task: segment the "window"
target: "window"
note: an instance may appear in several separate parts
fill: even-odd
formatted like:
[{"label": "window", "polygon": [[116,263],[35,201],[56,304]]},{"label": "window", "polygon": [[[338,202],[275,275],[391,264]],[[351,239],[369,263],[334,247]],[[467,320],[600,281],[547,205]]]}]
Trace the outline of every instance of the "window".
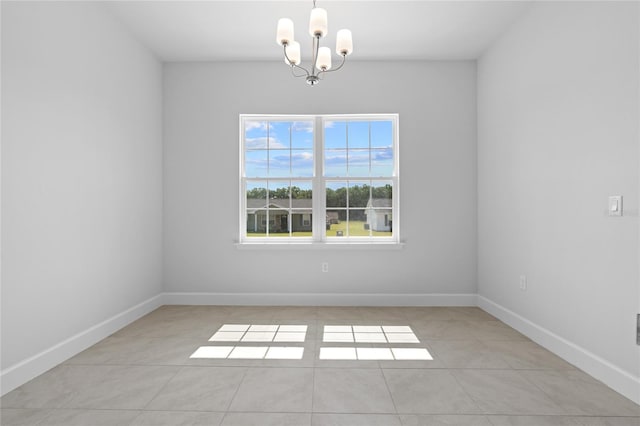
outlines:
[{"label": "window", "polygon": [[380,115],[292,116],[272,116],[240,115],[240,188],[241,243],[399,243],[398,202],[398,116],[393,114]]}]

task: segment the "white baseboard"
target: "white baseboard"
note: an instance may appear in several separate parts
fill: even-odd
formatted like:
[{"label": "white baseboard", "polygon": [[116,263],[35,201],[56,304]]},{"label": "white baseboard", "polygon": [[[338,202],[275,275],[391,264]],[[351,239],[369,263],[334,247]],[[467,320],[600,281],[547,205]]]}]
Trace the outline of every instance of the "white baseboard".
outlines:
[{"label": "white baseboard", "polygon": [[264,305],[287,306],[477,306],[476,294],[362,294],[308,293],[165,293],[165,304],[170,305]]},{"label": "white baseboard", "polygon": [[563,338],[508,309],[482,296],[477,295],[477,306],[488,312],[534,341],[595,378],[636,403],[640,405],[640,378],[628,372],[623,370],[583,348]]},{"label": "white baseboard", "polygon": [[150,312],[163,305],[163,293],[136,305],[53,346],[0,372],[0,395],[3,395],[20,386],[68,359]]}]

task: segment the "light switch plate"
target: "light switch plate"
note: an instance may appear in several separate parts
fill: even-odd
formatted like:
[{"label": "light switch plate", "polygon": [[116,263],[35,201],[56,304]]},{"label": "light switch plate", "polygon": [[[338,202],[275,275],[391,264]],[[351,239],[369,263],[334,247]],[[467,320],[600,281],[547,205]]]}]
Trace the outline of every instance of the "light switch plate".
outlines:
[{"label": "light switch plate", "polygon": [[618,195],[614,196],[609,196],[608,211],[609,216],[622,216],[622,196]]}]

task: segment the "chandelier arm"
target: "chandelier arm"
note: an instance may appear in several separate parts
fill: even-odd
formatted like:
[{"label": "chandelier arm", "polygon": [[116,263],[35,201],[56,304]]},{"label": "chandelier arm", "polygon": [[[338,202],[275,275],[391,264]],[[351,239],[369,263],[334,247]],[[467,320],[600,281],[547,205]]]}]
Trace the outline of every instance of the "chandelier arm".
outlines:
[{"label": "chandelier arm", "polygon": [[[291,67],[292,74],[293,76],[298,78],[301,77],[307,77],[309,76],[309,72],[304,68],[294,64],[292,64]],[[295,71],[296,68],[298,68],[304,71],[304,74],[297,74]]]},{"label": "chandelier arm", "polygon": [[[284,55],[287,61],[291,67],[292,69],[292,74],[296,77],[307,77],[310,75],[308,71],[304,68],[298,65],[291,61],[287,54],[286,49],[286,47],[289,45],[286,43],[283,44],[283,49]],[[306,75],[299,75],[295,74],[294,69],[294,68],[298,68],[304,71]]]}]

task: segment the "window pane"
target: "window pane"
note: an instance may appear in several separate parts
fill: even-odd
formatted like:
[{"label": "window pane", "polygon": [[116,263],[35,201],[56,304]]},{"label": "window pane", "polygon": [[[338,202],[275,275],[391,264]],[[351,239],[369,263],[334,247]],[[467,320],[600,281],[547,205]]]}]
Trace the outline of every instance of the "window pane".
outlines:
[{"label": "window pane", "polygon": [[269,150],[269,175],[275,177],[290,176],[291,171],[290,156],[290,150]]},{"label": "window pane", "polygon": [[299,205],[294,204],[291,208],[312,208],[311,202],[312,198],[312,181],[293,181],[291,184],[291,192],[292,200],[306,200],[304,201],[299,201]]},{"label": "window pane", "polygon": [[337,177],[341,176],[343,177],[347,175],[347,159],[346,150],[325,150],[325,168],[324,172],[325,176],[330,177]]},{"label": "window pane", "polygon": [[265,121],[245,121],[245,149],[267,149],[267,139],[268,123]]},{"label": "window pane", "polygon": [[359,183],[355,183],[351,182],[349,185],[349,197],[348,202],[350,208],[357,207],[367,207],[370,197],[370,186],[367,184]]},{"label": "window pane", "polygon": [[314,163],[313,160],[313,152],[311,151],[296,150],[291,153],[291,176],[309,177],[313,176]]},{"label": "window pane", "polygon": [[292,138],[291,142],[292,148],[297,149],[306,149],[313,150],[313,121],[300,121],[298,122],[292,122]]},{"label": "window pane", "polygon": [[366,215],[364,209],[360,209],[354,210],[350,209],[348,217],[349,217],[349,222],[348,226],[349,232],[349,236],[368,236],[370,235],[366,221]]},{"label": "window pane", "polygon": [[291,229],[293,237],[312,237],[312,212],[311,208],[306,210],[292,210],[291,219]]},{"label": "window pane", "polygon": [[247,208],[263,208],[266,206],[267,192],[267,181],[259,181],[257,182],[248,182],[246,185],[246,190]]},{"label": "window pane", "polygon": [[291,220],[291,229],[293,237],[311,237],[313,224],[312,221],[312,183],[311,181],[293,181],[291,184],[291,205],[292,209]]},{"label": "window pane", "polygon": [[290,207],[290,192],[288,183],[270,182],[269,187],[269,209],[283,209],[288,210]]},{"label": "window pane", "polygon": [[340,148],[344,149],[347,147],[346,132],[346,122],[342,121],[324,121],[324,149],[333,149]]},{"label": "window pane", "polygon": [[372,185],[372,199],[370,207],[366,210],[367,217],[367,221],[374,237],[388,237],[392,236],[392,199],[393,193],[392,186],[392,181],[374,181]]},{"label": "window pane", "polygon": [[371,151],[372,162],[371,165],[371,176],[393,176],[393,151],[391,148],[385,149],[375,149]]},{"label": "window pane", "polygon": [[347,182],[327,182],[326,187],[326,208],[338,207],[347,208]]},{"label": "window pane", "polygon": [[392,125],[392,121],[375,121],[371,123],[371,148],[391,148],[393,144]]},{"label": "window pane", "polygon": [[348,148],[369,148],[369,122],[361,122],[356,121],[348,123]]},{"label": "window pane", "polygon": [[246,226],[246,232],[248,237],[264,236],[266,229],[266,215],[267,193],[267,184],[265,180],[260,182],[249,182],[246,186],[246,211],[247,215]]},{"label": "window pane", "polygon": [[247,214],[246,233],[247,237],[262,237],[266,236],[266,210],[257,211],[251,210],[247,210]]},{"label": "window pane", "polygon": [[[373,181],[372,184],[372,199],[382,199],[391,200],[393,193],[393,185],[392,181]],[[392,205],[390,204],[384,207],[389,207]]]},{"label": "window pane", "polygon": [[269,138],[268,143],[269,149],[286,149],[290,148],[291,130],[291,122],[270,122],[271,127],[269,133]]},{"label": "window pane", "polygon": [[246,151],[245,156],[245,177],[259,177],[266,176],[268,168],[267,153],[269,151],[263,150],[256,151]]},{"label": "window pane", "polygon": [[269,211],[269,219],[268,226],[270,237],[289,237],[289,214],[287,210],[271,209]]},{"label": "window pane", "polygon": [[361,149],[353,150],[355,149],[349,149],[348,154],[348,170],[349,176],[364,177],[369,176],[370,172],[370,158],[369,160],[370,151]]}]

